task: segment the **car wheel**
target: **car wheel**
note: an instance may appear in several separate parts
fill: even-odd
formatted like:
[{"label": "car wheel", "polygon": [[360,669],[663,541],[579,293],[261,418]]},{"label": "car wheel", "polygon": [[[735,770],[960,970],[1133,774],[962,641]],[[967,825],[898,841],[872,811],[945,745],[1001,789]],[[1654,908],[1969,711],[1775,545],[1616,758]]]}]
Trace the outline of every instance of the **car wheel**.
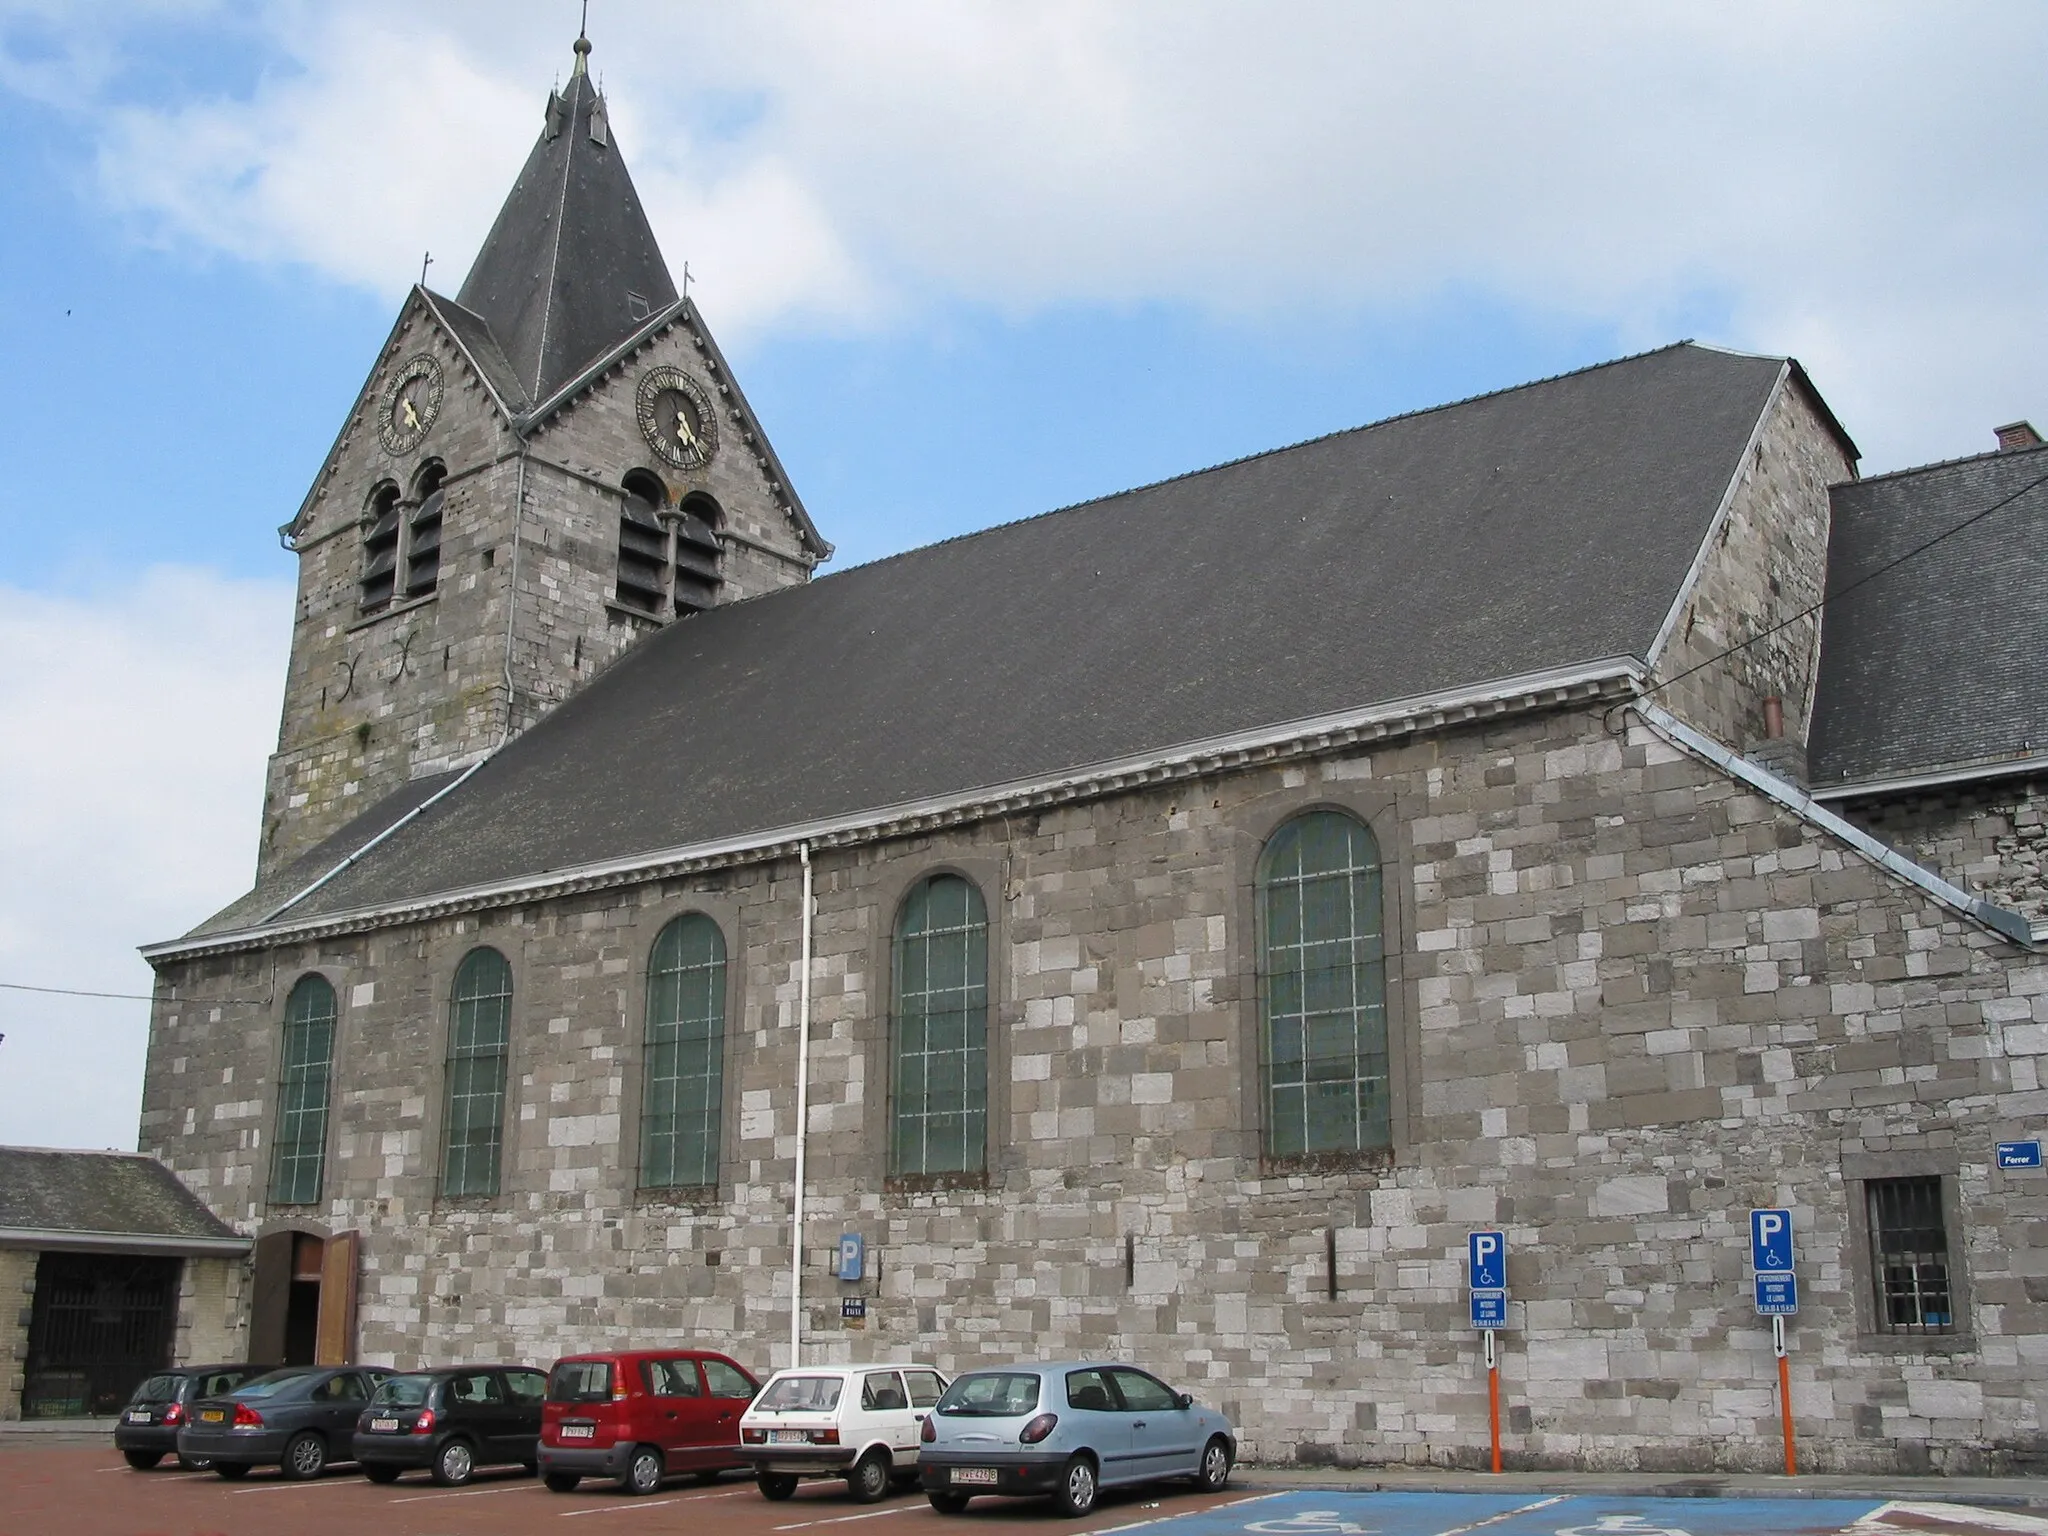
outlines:
[{"label": "car wheel", "polygon": [[661,1452],[655,1447],[642,1445],[634,1450],[625,1473],[619,1479],[621,1487],[630,1494],[637,1495],[651,1494],[659,1489],[664,1477],[664,1466]]},{"label": "car wheel", "polygon": [[574,1491],[580,1483],[581,1479],[580,1475],[572,1473],[551,1471],[544,1476],[544,1483],[548,1490],[557,1493],[568,1493]]},{"label": "car wheel", "polygon": [[209,1457],[191,1456],[179,1453],[177,1462],[180,1469],[186,1471],[202,1471],[211,1470],[213,1466],[213,1459]]},{"label": "car wheel", "polygon": [[962,1493],[936,1490],[928,1490],[927,1495],[928,1501],[932,1508],[940,1514],[951,1515],[959,1514],[967,1508],[970,1496]]},{"label": "car wheel", "polygon": [[380,1463],[363,1463],[361,1469],[370,1482],[378,1484],[388,1484],[396,1482],[402,1469],[395,1465]]},{"label": "car wheel", "polygon": [[856,1501],[863,1503],[877,1502],[888,1496],[891,1480],[891,1464],[886,1453],[875,1449],[862,1457],[847,1478],[849,1489]]},{"label": "car wheel", "polygon": [[155,1468],[163,1458],[163,1452],[132,1449],[124,1452],[125,1460],[130,1467],[139,1471],[146,1471]]},{"label": "car wheel", "polygon": [[251,1468],[250,1463],[216,1460],[212,1469],[218,1477],[228,1480],[239,1480],[247,1476]]},{"label": "car wheel", "polygon": [[327,1449],[323,1437],[313,1432],[305,1432],[296,1436],[286,1444],[280,1468],[286,1477],[296,1480],[310,1480],[320,1476],[327,1464]]},{"label": "car wheel", "polygon": [[1095,1466],[1086,1456],[1076,1455],[1069,1460],[1062,1474],[1057,1494],[1057,1503],[1063,1513],[1074,1518],[1086,1516],[1094,1507],[1097,1496],[1097,1476]]},{"label": "car wheel", "polygon": [[796,1490],[799,1480],[795,1474],[763,1471],[756,1476],[757,1487],[764,1498],[777,1502],[789,1499]]},{"label": "car wheel", "polygon": [[1203,1451],[1197,1476],[1197,1484],[1204,1492],[1217,1492],[1223,1490],[1229,1481],[1232,1465],[1229,1448],[1223,1437],[1217,1436],[1210,1439]]},{"label": "car wheel", "polygon": [[439,1486],[450,1487],[462,1486],[470,1481],[475,1469],[474,1448],[462,1439],[450,1439],[443,1444],[436,1456],[431,1469],[432,1480]]}]

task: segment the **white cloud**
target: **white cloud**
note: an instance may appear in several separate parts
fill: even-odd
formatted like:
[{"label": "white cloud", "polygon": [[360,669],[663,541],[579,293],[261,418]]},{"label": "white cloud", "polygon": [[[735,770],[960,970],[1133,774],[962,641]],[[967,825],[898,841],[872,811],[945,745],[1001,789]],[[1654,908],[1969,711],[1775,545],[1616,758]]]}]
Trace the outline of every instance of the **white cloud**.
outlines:
[{"label": "white cloud", "polygon": [[[278,689],[288,643],[291,591],[281,583],[228,580],[202,571],[158,567],[121,588],[65,598],[0,587],[0,742],[0,939],[0,982],[147,995],[152,979],[135,946],[176,936],[244,890],[253,878],[264,763],[275,738]],[[146,1003],[0,989],[0,1143],[134,1146],[149,1012]]]}]

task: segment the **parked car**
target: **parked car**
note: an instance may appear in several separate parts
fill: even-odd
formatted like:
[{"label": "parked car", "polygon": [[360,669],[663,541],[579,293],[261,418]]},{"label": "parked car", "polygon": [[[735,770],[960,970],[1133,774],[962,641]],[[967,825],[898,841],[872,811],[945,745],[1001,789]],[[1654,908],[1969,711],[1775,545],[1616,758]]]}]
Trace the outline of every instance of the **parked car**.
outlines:
[{"label": "parked car", "polygon": [[352,1443],[354,1459],[371,1482],[390,1483],[408,1468],[427,1468],[436,1484],[456,1487],[468,1482],[478,1467],[519,1464],[530,1474],[537,1470],[537,1447],[547,1383],[546,1373],[527,1365],[472,1366],[391,1375],[382,1381],[356,1420]]},{"label": "parked car", "polygon": [[1235,1455],[1235,1433],[1223,1417],[1136,1367],[1112,1362],[1023,1364],[957,1377],[923,1424],[920,1471],[930,1504],[942,1514],[959,1513],[976,1494],[1051,1495],[1068,1516],[1085,1515],[1094,1505],[1099,1489],[1185,1476],[1207,1491],[1221,1490],[1228,1482]]},{"label": "parked car", "polygon": [[224,1395],[196,1399],[187,1410],[187,1422],[179,1431],[177,1448],[181,1457],[210,1458],[216,1475],[229,1479],[244,1478],[253,1466],[277,1464],[288,1478],[309,1479],[319,1476],[331,1461],[344,1461],[352,1455],[351,1438],[356,1419],[378,1384],[394,1372],[385,1367],[286,1367],[255,1377]]},{"label": "parked car", "polygon": [[907,1485],[916,1482],[921,1423],[945,1390],[947,1380],[931,1367],[911,1364],[877,1364],[862,1366],[819,1366],[780,1371],[772,1376],[740,1420],[741,1455],[754,1467],[759,1490],[769,1500],[789,1499],[803,1476],[843,1476],[854,1498],[868,1503],[884,1498],[893,1483]]},{"label": "parked car", "polygon": [[709,1482],[722,1471],[746,1465],[739,1453],[739,1419],[758,1389],[756,1377],[726,1355],[698,1350],[647,1350],[594,1353],[563,1358],[551,1370],[538,1450],[539,1466],[549,1490],[571,1492],[585,1476],[613,1477],[631,1494],[653,1493],[667,1476],[688,1471]]},{"label": "parked car", "polygon": [[[138,1386],[117,1421],[113,1441],[130,1466],[138,1470],[152,1469],[166,1456],[176,1452],[178,1431],[185,1424],[189,1403],[198,1398],[223,1395],[265,1370],[262,1366],[240,1363],[172,1368],[150,1376]],[[204,1458],[179,1457],[179,1464],[188,1470],[200,1470],[211,1464]]]}]

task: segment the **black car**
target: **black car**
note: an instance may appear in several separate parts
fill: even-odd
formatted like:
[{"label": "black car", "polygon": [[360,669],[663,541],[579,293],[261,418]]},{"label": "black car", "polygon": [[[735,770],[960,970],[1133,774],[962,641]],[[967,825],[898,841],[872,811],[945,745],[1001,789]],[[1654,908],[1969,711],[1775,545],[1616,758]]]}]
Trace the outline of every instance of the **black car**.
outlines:
[{"label": "black car", "polygon": [[[114,1442],[132,1468],[143,1471],[154,1467],[167,1455],[177,1452],[177,1434],[186,1421],[189,1405],[198,1398],[224,1395],[265,1370],[263,1366],[241,1363],[173,1368],[150,1376],[138,1386],[120,1416],[114,1432]],[[191,1471],[205,1468],[206,1460],[180,1456],[180,1465]]]},{"label": "black car", "polygon": [[518,1464],[530,1474],[537,1469],[537,1445],[547,1384],[545,1373],[529,1365],[453,1367],[386,1377],[356,1421],[352,1444],[355,1459],[372,1482],[389,1483],[407,1468],[428,1468],[435,1483],[453,1487],[467,1482],[479,1466]]},{"label": "black car", "polygon": [[226,1395],[195,1400],[187,1409],[186,1422],[179,1432],[177,1449],[181,1457],[210,1458],[217,1475],[230,1479],[244,1477],[254,1465],[278,1464],[287,1478],[316,1478],[331,1461],[352,1457],[351,1437],[355,1421],[379,1383],[394,1372],[385,1367],[337,1367],[286,1367],[252,1379]]}]

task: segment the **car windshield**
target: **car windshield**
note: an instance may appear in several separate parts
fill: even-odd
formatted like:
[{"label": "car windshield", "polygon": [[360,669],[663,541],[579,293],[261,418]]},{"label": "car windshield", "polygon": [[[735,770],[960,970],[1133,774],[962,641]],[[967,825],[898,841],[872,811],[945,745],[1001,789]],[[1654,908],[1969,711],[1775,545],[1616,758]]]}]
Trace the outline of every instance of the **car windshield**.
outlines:
[{"label": "car windshield", "polygon": [[243,1384],[230,1395],[240,1399],[261,1399],[273,1396],[307,1380],[314,1372],[307,1370],[280,1370],[263,1375]]},{"label": "car windshield", "polygon": [[402,1407],[419,1407],[426,1403],[433,1384],[433,1378],[420,1375],[402,1375],[388,1378],[379,1385],[371,1400],[373,1404]]},{"label": "car windshield", "polygon": [[589,1403],[607,1401],[611,1398],[613,1371],[609,1361],[565,1361],[557,1364],[551,1372],[547,1396],[549,1401],[560,1403]]},{"label": "car windshield", "polygon": [[755,1407],[769,1411],[830,1411],[838,1405],[844,1383],[838,1376],[800,1375],[779,1377],[764,1391]]},{"label": "car windshield", "polygon": [[137,1387],[131,1399],[134,1403],[176,1401],[180,1378],[172,1374],[161,1374],[148,1378]]},{"label": "car windshield", "polygon": [[936,1411],[943,1415],[1010,1417],[1028,1414],[1037,1407],[1040,1390],[1040,1378],[1036,1373],[1013,1372],[989,1372],[966,1375],[956,1380],[940,1399]]}]

